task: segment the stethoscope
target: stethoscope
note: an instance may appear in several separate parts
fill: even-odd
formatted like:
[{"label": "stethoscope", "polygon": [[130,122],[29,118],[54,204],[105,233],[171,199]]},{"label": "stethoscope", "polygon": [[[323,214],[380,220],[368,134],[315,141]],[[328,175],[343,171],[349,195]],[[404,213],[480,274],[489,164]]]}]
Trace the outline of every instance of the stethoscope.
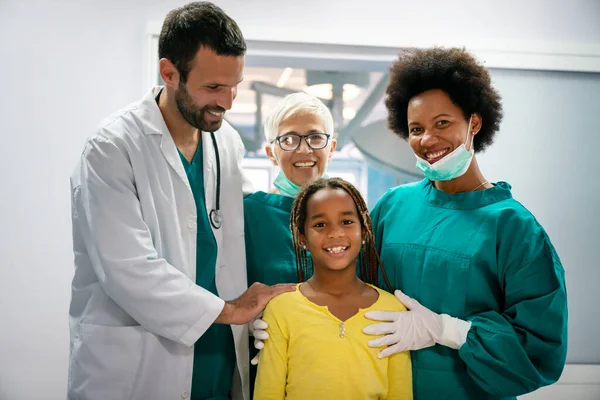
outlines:
[{"label": "stethoscope", "polygon": [[[220,189],[221,185],[220,162],[220,157],[217,143],[216,138],[213,131],[211,133],[211,137],[215,153],[217,168],[217,178],[216,195],[215,204],[216,208],[212,208],[209,214],[209,220],[214,229],[219,229],[222,225],[222,217],[220,211]],[[158,105],[160,95],[162,92],[162,87],[156,96],[155,99]]]},{"label": "stethoscope", "polygon": [[220,159],[217,142],[215,137],[214,132],[211,132],[211,137],[215,153],[216,158],[217,172],[217,176],[216,197],[215,202],[216,208],[211,209],[209,215],[209,219],[211,224],[215,229],[219,229],[222,224],[222,219],[220,211],[220,188],[221,184],[220,167]]}]

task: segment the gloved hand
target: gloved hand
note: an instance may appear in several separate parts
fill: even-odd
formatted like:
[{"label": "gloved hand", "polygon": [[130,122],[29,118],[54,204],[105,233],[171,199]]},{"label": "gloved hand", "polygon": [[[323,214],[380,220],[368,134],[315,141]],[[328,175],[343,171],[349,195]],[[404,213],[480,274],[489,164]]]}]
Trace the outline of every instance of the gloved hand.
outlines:
[{"label": "gloved hand", "polygon": [[395,296],[410,310],[404,312],[370,311],[365,314],[366,318],[378,321],[384,321],[384,323],[372,324],[364,328],[363,333],[371,335],[386,335],[379,338],[373,339],[368,342],[369,347],[376,347],[389,346],[378,354],[379,358],[386,357],[396,353],[411,350],[418,350],[433,346],[437,343],[458,350],[465,342],[471,323],[445,314],[438,314],[421,305],[418,301],[407,296],[399,290],[395,290]]},{"label": "gloved hand", "polygon": [[[250,333],[255,337],[254,346],[258,351],[264,348],[264,340],[266,340],[270,337],[266,329],[268,328],[268,324],[264,320],[260,319],[262,317],[262,313],[259,317],[250,323]],[[251,365],[257,365],[260,353],[258,353],[251,361]]]}]

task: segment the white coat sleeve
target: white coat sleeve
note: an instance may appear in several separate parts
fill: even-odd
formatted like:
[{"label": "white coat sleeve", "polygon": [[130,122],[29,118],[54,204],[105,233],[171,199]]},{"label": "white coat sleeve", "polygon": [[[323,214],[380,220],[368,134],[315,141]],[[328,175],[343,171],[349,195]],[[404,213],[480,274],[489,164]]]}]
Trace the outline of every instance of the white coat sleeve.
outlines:
[{"label": "white coat sleeve", "polygon": [[80,186],[74,188],[73,200],[78,216],[79,229],[96,275],[105,293],[148,331],[191,347],[210,326],[222,311],[225,302],[206,290],[198,286],[183,273],[158,256],[149,229],[144,221],[136,191],[132,167],[127,156],[116,144],[101,136],[95,136],[87,145],[80,162]]}]

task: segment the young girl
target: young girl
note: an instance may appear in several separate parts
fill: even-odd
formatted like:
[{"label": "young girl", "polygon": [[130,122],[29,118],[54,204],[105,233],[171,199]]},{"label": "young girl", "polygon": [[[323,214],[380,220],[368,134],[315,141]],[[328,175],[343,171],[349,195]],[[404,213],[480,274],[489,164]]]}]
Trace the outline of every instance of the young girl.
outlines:
[{"label": "young girl", "polygon": [[[361,331],[370,323],[364,316],[365,312],[372,310],[405,311],[394,296],[375,287],[380,276],[389,284],[374,245],[370,218],[364,201],[356,188],[340,178],[320,179],[304,188],[297,196],[293,206],[290,226],[293,238],[299,282],[303,282],[309,275],[308,251],[311,258],[314,271],[310,279],[298,285],[297,291],[283,294],[273,299],[265,309],[264,320],[268,323],[270,337],[261,353],[254,395],[254,400],[273,399],[319,400],[324,399],[412,399],[412,380],[410,356],[408,352],[399,353],[389,358],[378,359],[379,349],[368,347],[367,343],[370,338]],[[360,267],[357,277],[357,262]]]}]

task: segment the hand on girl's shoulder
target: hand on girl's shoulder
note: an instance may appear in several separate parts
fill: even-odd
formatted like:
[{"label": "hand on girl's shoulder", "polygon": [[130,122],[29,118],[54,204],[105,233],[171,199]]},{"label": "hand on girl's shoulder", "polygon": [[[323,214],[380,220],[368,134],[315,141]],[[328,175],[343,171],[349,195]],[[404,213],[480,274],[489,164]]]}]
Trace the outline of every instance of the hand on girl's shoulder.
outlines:
[{"label": "hand on girl's shoulder", "polygon": [[298,287],[296,287],[296,290],[291,292],[287,292],[280,294],[276,296],[270,300],[265,309],[274,310],[278,310],[282,309],[284,310],[294,303],[298,301]]}]

